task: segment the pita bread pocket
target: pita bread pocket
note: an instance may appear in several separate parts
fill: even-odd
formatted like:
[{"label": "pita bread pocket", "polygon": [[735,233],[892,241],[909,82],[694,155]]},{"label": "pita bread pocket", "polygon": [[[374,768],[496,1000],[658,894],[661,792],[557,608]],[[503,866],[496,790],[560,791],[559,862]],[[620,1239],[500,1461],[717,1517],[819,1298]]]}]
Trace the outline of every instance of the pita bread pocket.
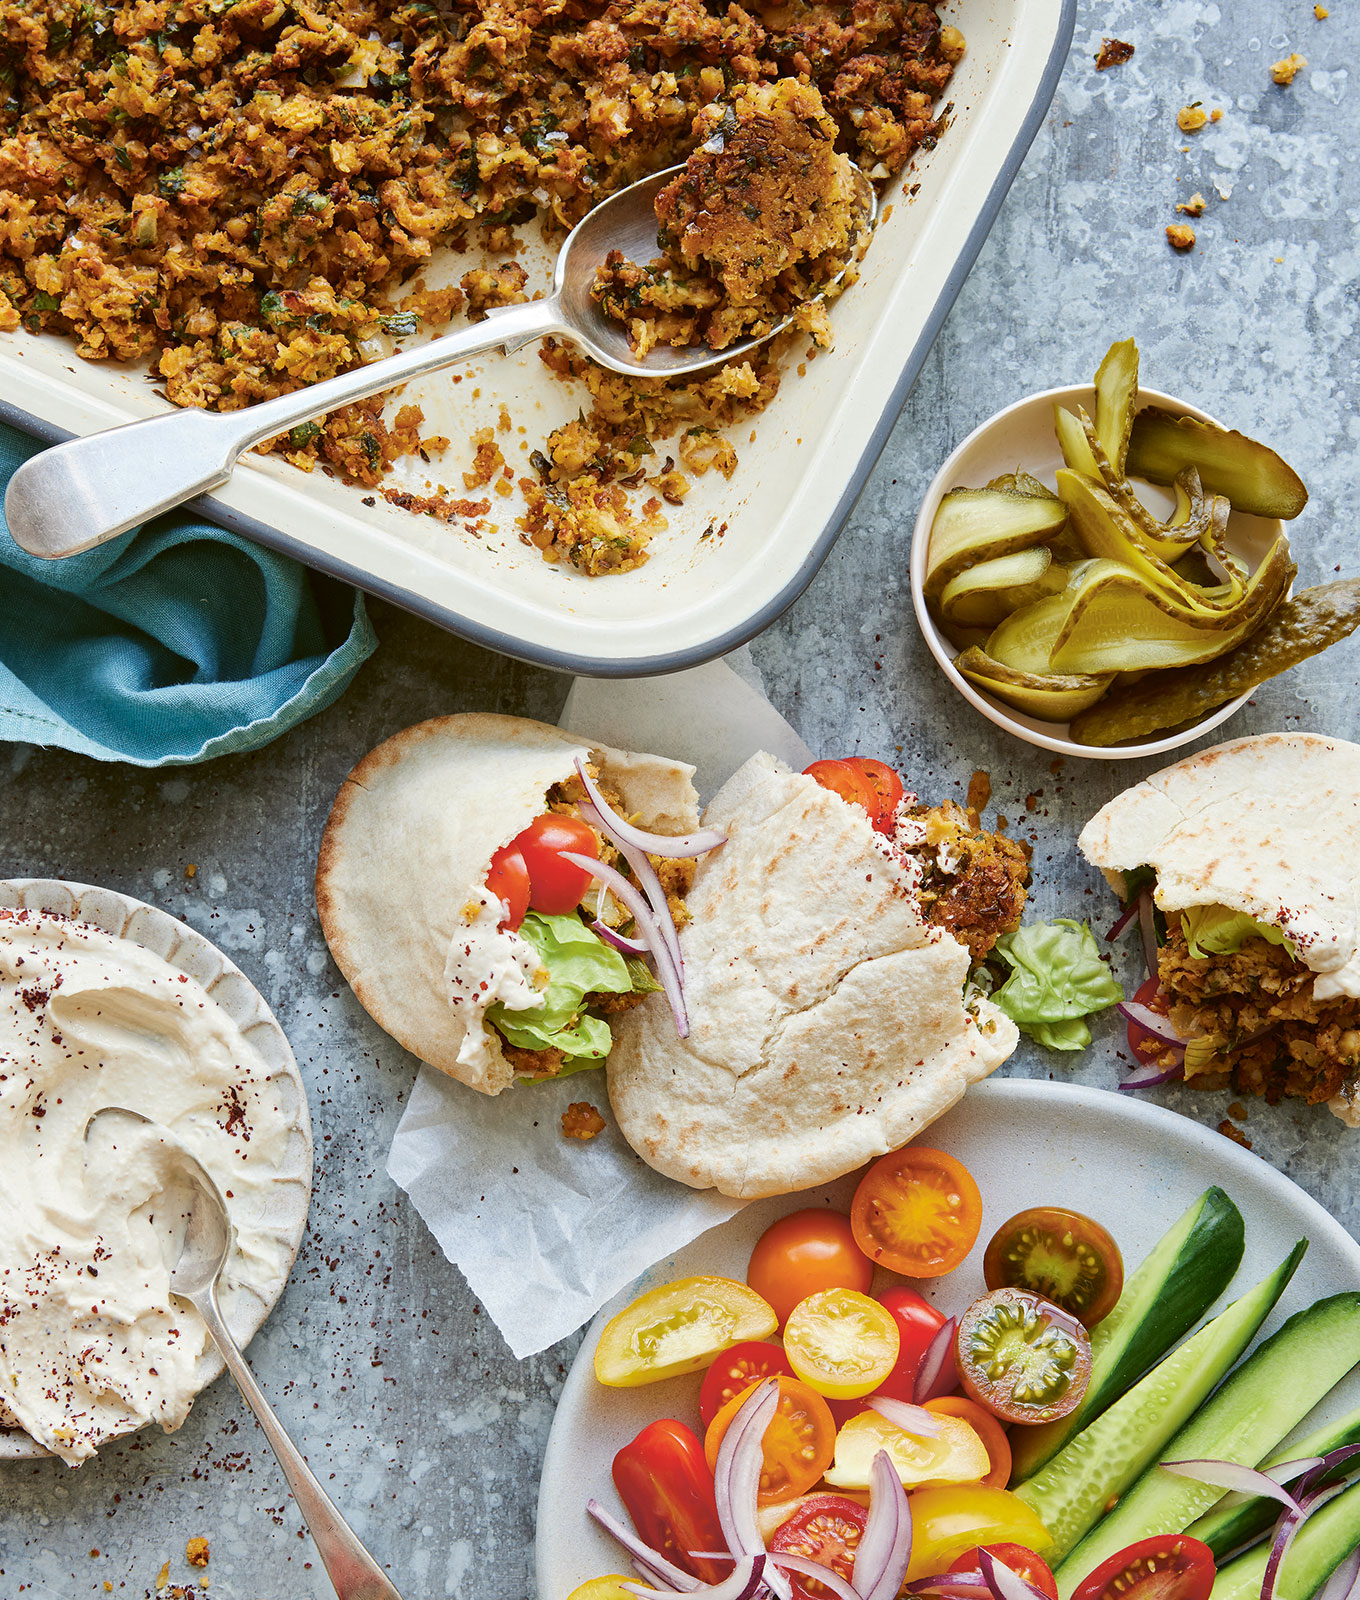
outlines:
[{"label": "pita bread pocket", "polygon": [[1326,1099],[1338,1116],[1360,1127],[1356,1082],[1360,1053],[1360,745],[1310,733],[1276,733],[1243,738],[1201,752],[1151,776],[1115,797],[1082,829],[1078,846],[1123,899],[1147,892],[1166,920],[1166,937],[1156,959],[1173,1029],[1186,1042],[1185,1075],[1228,1073],[1236,1090]]},{"label": "pita bread pocket", "polygon": [[[503,909],[485,890],[492,857],[546,811],[551,790],[578,784],[576,760],[588,763],[623,810],[649,831],[674,835],[690,833],[699,821],[691,767],[662,757],[620,751],[537,721],[499,715],[461,714],[428,720],[396,734],[365,756],[343,782],[326,825],[318,860],[316,890],[320,921],[332,954],[361,1004],[388,1033],[423,1060],[483,1093],[500,1094],[517,1073],[500,1033],[485,1018],[496,988],[529,1017],[547,977],[540,957],[525,939],[498,930]],[[578,920],[582,936],[598,953],[609,949]]]},{"label": "pita bread pocket", "polygon": [[692,919],[680,934],[690,1031],[681,1041],[655,995],[621,1019],[607,1065],[611,1104],[621,1131],[646,1162],[679,1181],[742,1199],[788,1192],[828,1181],[908,1141],[1011,1055],[1019,1037],[1014,1024],[984,998],[964,1003],[970,950],[922,914],[919,865],[877,835],[863,811],[762,752],[736,772],[705,812],[704,823],[729,835],[726,846],[701,860],[687,902]]}]

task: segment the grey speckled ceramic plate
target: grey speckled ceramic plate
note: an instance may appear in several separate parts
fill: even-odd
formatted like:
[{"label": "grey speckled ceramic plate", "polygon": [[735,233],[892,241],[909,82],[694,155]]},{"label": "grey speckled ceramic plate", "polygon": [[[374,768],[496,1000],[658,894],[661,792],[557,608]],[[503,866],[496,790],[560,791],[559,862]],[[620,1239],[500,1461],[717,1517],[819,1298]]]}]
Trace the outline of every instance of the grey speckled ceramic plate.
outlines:
[{"label": "grey speckled ceramic plate", "polygon": [[[917,1285],[927,1297],[957,1312],[983,1291],[982,1254],[990,1235],[1008,1216],[1036,1204],[1058,1204],[1089,1213],[1110,1228],[1128,1264],[1135,1265],[1203,1189],[1217,1183],[1236,1201],[1246,1221],[1246,1254],[1226,1299],[1234,1298],[1279,1263],[1300,1236],[1311,1240],[1307,1256],[1264,1329],[1271,1333],[1286,1317],[1320,1296],[1360,1287],[1360,1245],[1310,1197],[1270,1165],[1219,1134],[1159,1106],[1121,1094],[1033,1080],[992,1080],[972,1088],[961,1103],[931,1126],[924,1141],[959,1157],[976,1177],[984,1200],[984,1220],[978,1244],[956,1273]],[[758,1202],[655,1267],[601,1311],[583,1343],[568,1377],[550,1434],[539,1493],[536,1551],[538,1600],[564,1600],[589,1577],[628,1570],[627,1557],[586,1517],[585,1502],[591,1494],[619,1513],[610,1473],[611,1457],[649,1421],[671,1415],[697,1427],[698,1374],[635,1389],[607,1390],[593,1378],[593,1353],[602,1325],[640,1291],[688,1274],[716,1273],[743,1279],[752,1246],[771,1221],[789,1211],[825,1202],[846,1209],[857,1178],[853,1176],[827,1188]],[[1359,1370],[1333,1391],[1305,1426],[1360,1405]]]},{"label": "grey speckled ceramic plate", "polygon": [[[241,1029],[268,1065],[271,1081],[281,1082],[283,1103],[292,1116],[291,1137],[274,1186],[262,1199],[258,1223],[274,1234],[286,1250],[287,1269],[268,1280],[238,1280],[223,1287],[223,1314],[238,1344],[244,1347],[263,1323],[282,1292],[303,1237],[311,1193],[313,1162],[311,1123],[304,1085],[288,1040],[263,998],[241,971],[207,938],[162,910],[118,892],[58,880],[16,879],[0,882],[0,906],[47,910],[71,916],[152,950],[172,966],[196,979]],[[42,1459],[49,1454],[20,1430],[0,1429],[0,1461]],[[200,1390],[223,1370],[216,1352],[203,1357],[196,1377]]]}]

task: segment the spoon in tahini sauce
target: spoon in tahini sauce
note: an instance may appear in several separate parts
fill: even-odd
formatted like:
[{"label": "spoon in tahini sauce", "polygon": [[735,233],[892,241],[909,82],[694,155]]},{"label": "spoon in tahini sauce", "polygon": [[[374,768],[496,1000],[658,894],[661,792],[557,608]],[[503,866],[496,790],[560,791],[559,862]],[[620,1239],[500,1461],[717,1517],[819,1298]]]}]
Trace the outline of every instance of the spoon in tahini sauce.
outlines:
[{"label": "spoon in tahini sauce", "polygon": [[213,1179],[171,1133],[134,1110],[109,1106],[92,1117],[86,1128],[86,1140],[98,1122],[102,1136],[114,1132],[115,1119],[122,1118],[150,1129],[163,1143],[167,1173],[175,1179],[174,1194],[186,1204],[180,1254],[170,1269],[169,1284],[171,1292],[189,1302],[199,1313],[230,1374],[253,1411],[280,1464],[340,1600],[401,1600],[401,1596],[330,1500],[276,1416],[254,1378],[222,1317],[217,1298],[218,1285],[233,1241],[233,1229],[223,1198]]}]

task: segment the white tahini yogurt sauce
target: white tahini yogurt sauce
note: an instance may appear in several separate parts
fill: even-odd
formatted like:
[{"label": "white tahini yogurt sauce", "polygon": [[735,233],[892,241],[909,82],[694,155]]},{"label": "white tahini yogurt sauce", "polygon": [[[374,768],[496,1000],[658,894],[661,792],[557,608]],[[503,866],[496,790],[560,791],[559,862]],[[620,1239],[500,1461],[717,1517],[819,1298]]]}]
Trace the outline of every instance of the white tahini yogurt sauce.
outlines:
[{"label": "white tahini yogurt sauce", "polygon": [[458,1063],[487,1067],[495,1061],[499,1049],[485,1023],[485,1011],[498,1002],[517,1012],[541,1008],[548,975],[531,943],[513,931],[501,931],[498,925],[505,915],[503,904],[482,888],[472,892],[463,913],[464,919],[450,943],[444,967],[449,999],[466,1028],[457,1056]]},{"label": "white tahini yogurt sauce", "polygon": [[119,1105],[140,1112],[174,1135],[214,1178],[225,1197],[238,1233],[226,1280],[267,1285],[287,1274],[287,1246],[257,1221],[262,1188],[276,1182],[295,1123],[263,1058],[223,1009],[196,981],[134,942],[53,914],[0,909],[0,1422],[21,1425],[35,1440],[76,1466],[103,1441],[154,1419],[169,1431],[182,1424],[201,1381],[195,1371],[208,1346],[205,1327],[190,1306],[169,1296],[168,1265],[177,1257],[186,1203],[168,1188],[166,1143],[158,1131],[120,1119],[101,1119],[86,1143],[86,1124],[100,1108]]}]

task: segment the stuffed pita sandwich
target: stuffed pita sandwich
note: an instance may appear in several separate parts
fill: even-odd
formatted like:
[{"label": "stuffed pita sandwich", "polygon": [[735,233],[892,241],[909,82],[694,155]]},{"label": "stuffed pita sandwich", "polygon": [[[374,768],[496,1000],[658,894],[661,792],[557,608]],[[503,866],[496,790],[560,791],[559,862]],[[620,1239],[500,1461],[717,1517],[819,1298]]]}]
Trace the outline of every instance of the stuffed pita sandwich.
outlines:
[{"label": "stuffed pita sandwich", "polygon": [[1145,994],[1148,1030],[1140,1081],[1156,1082],[1183,1075],[1205,1087],[1324,1103],[1351,1126],[1360,1126],[1360,886],[1360,746],[1320,735],[1279,733],[1245,738],[1201,752],[1134,785],[1105,806],[1083,829],[1078,846],[1128,905],[1141,901],[1149,919],[1155,916],[1157,985]]},{"label": "stuffed pita sandwich", "polygon": [[[823,762],[801,775],[762,753],[746,763],[714,798],[703,821],[728,841],[699,862],[687,900],[690,920],[680,933],[688,1037],[679,1038],[666,1008],[654,995],[619,1020],[607,1066],[611,1105],[622,1133],[648,1164],[684,1183],[742,1199],[788,1192],[825,1182],[907,1142],[1010,1056],[1019,1038],[1013,1022],[969,985],[970,971],[1021,918],[1027,865],[1018,845],[977,828],[976,819],[955,806],[925,807],[880,763]],[[845,766],[874,769],[896,791],[871,814],[852,800]]]},{"label": "stuffed pita sandwich", "polygon": [[[647,963],[633,915],[648,920],[655,902],[669,927],[685,922],[684,897],[693,874],[692,854],[627,860],[600,827],[596,804],[656,834],[665,849],[701,850],[697,800],[690,766],[661,757],[620,751],[528,719],[476,714],[440,717],[404,730],[369,753],[345,779],[327,821],[318,859],[316,893],[321,924],[334,958],[362,1005],[385,1030],[419,1058],[480,1092],[499,1094],[518,1078],[540,1079],[601,1065],[611,1045],[611,1021],[664,985]],[[652,901],[638,900],[635,873],[648,880]],[[600,881],[611,874],[620,883],[618,899]]]}]

